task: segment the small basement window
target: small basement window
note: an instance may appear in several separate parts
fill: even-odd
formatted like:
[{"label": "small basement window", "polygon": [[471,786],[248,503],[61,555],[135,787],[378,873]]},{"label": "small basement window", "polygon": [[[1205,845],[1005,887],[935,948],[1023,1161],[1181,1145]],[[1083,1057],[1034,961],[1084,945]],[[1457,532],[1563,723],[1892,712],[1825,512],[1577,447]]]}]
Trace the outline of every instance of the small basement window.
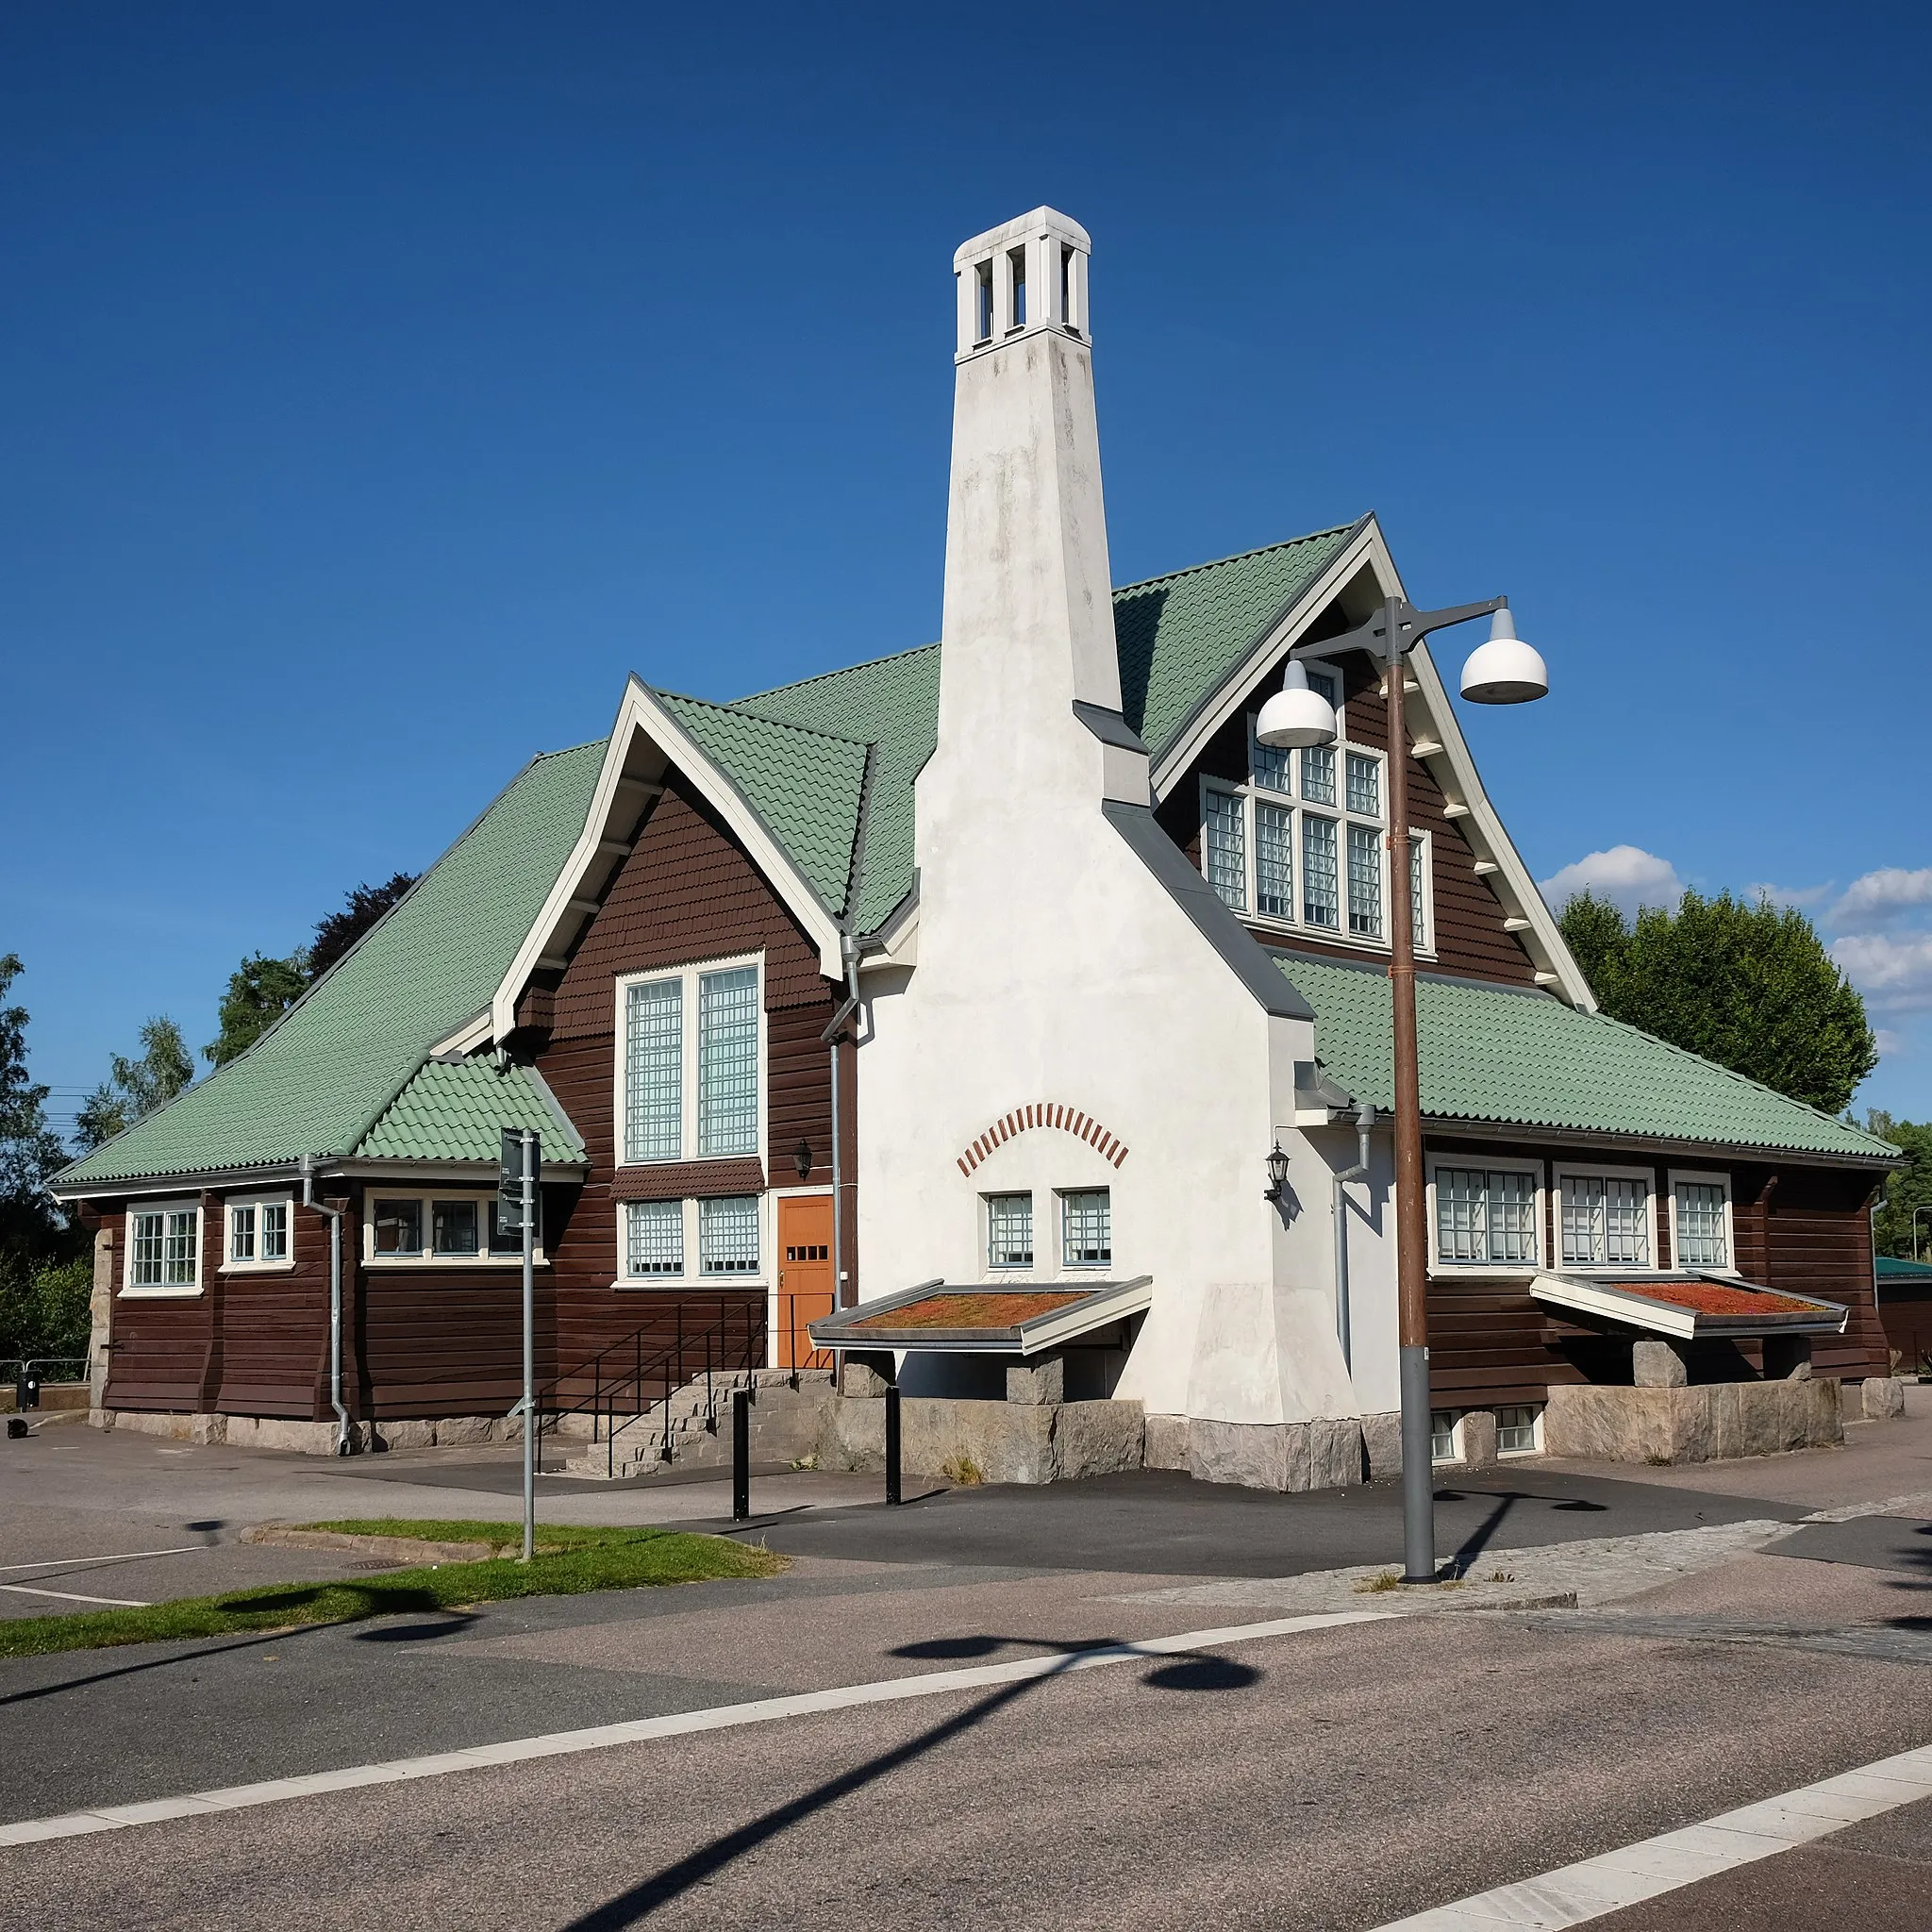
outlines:
[{"label": "small basement window", "polygon": [[1498,1453],[1506,1455],[1533,1454],[1539,1449],[1538,1431],[1539,1409],[1533,1405],[1505,1405],[1497,1409]]},{"label": "small basement window", "polygon": [[1434,1410],[1430,1417],[1432,1460],[1439,1462],[1453,1460],[1456,1453],[1455,1427],[1457,1418],[1454,1411],[1446,1410]]}]

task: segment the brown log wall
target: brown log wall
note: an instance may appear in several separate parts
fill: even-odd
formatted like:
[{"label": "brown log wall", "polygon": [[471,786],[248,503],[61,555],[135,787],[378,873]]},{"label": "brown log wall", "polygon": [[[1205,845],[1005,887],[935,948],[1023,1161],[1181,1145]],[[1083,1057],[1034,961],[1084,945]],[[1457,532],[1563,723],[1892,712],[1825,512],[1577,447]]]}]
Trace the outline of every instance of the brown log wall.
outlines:
[{"label": "brown log wall", "polygon": [[[1534,1145],[1431,1139],[1428,1153],[1484,1160],[1544,1162],[1546,1185],[1557,1160],[1580,1166],[1649,1167],[1657,1202],[1659,1263],[1671,1265],[1668,1174],[1674,1168],[1730,1174],[1738,1270],[1757,1284],[1846,1304],[1852,1312],[1843,1337],[1813,1337],[1814,1373],[1854,1378],[1888,1373],[1887,1344],[1874,1309],[1868,1211],[1871,1178],[1861,1173],[1729,1161],[1686,1154],[1650,1158],[1613,1148],[1551,1151]],[[1628,1341],[1607,1338],[1533,1300],[1527,1284],[1438,1274],[1429,1280],[1431,1389],[1441,1407],[1461,1408],[1543,1401],[1553,1384],[1628,1380]],[[1758,1343],[1711,1344],[1699,1351],[1691,1366],[1700,1379],[1762,1373]],[[1554,1187],[1546,1186],[1542,1254],[1559,1254]]]}]

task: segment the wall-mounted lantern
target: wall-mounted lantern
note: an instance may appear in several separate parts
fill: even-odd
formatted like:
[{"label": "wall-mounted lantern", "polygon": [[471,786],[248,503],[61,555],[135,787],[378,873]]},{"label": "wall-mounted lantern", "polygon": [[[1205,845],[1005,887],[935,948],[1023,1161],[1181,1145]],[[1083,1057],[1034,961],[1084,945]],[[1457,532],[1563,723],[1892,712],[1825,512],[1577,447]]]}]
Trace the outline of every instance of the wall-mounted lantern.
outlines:
[{"label": "wall-mounted lantern", "polygon": [[808,1177],[813,1162],[812,1150],[808,1141],[801,1137],[792,1151],[792,1159],[799,1179],[802,1183]]},{"label": "wall-mounted lantern", "polygon": [[1263,1199],[1278,1205],[1283,1201],[1289,1169],[1289,1159],[1277,1141],[1265,1162],[1269,1184],[1264,1191]]}]

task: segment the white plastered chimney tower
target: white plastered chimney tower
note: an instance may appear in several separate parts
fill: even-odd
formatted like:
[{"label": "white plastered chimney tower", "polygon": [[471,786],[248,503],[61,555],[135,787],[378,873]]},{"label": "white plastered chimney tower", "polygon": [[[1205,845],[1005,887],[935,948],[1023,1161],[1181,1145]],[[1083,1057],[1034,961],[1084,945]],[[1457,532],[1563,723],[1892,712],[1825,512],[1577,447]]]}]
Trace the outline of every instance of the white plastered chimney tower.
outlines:
[{"label": "white plastered chimney tower", "polygon": [[[1305,1235],[1260,1199],[1265,1156],[1293,1111],[1293,1062],[1313,1059],[1312,1028],[1292,994],[1271,999],[1257,948],[1231,966],[1228,938],[1185,899],[1206,890],[1151,819],[1147,753],[1123,720],[1092,376],[1086,230],[1045,207],[968,242],[955,256],[958,325],[937,749],[917,782],[918,962],[903,991],[874,1002],[874,1038],[860,1057],[860,1246],[869,1297],[940,1275],[955,1283],[990,1280],[985,1196],[1032,1193],[1035,1283],[1074,1287],[1096,1271],[1070,1266],[1060,1247],[1059,1197],[1068,1191],[1110,1190],[1113,1277],[1151,1274],[1155,1298],[1117,1393],[1141,1399],[1150,1414],[1211,1418],[1241,1428],[1358,1413],[1324,1295],[1290,1290]],[[1116,1155],[1051,1126],[1011,1134],[965,1172],[960,1157],[1012,1110],[1058,1105],[1098,1123]],[[1321,1283],[1324,1226],[1307,1228],[1308,1280]]]}]

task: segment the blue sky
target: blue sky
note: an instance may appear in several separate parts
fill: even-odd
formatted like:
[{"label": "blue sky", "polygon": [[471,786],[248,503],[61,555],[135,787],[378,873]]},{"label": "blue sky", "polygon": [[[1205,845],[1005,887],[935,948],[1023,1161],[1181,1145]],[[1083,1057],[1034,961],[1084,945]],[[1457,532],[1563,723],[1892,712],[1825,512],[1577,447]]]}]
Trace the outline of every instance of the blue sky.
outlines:
[{"label": "blue sky", "polygon": [[1927,281],[1932,21],[1909,7],[724,8],[691,13],[627,5],[16,5],[0,20],[0,369],[8,461],[0,468],[0,651],[8,706],[0,948],[23,955],[34,1068],[69,1107],[151,1013],[174,1014],[198,1046],[242,955],[291,949],[354,883],[429,862],[532,752],[602,735],[626,675],[720,698],[931,639],[940,619],[955,243],[1044,200],[1088,225],[1112,559],[1123,582],[1377,510],[1421,602],[1508,593],[1555,681],[1544,705],[1464,718],[1490,789],[1538,878],[1594,878],[1625,894],[1770,886],[1808,908],[1872,997],[1888,1055],[1859,1101],[1932,1118],[1932,848],[1926,783]]}]

